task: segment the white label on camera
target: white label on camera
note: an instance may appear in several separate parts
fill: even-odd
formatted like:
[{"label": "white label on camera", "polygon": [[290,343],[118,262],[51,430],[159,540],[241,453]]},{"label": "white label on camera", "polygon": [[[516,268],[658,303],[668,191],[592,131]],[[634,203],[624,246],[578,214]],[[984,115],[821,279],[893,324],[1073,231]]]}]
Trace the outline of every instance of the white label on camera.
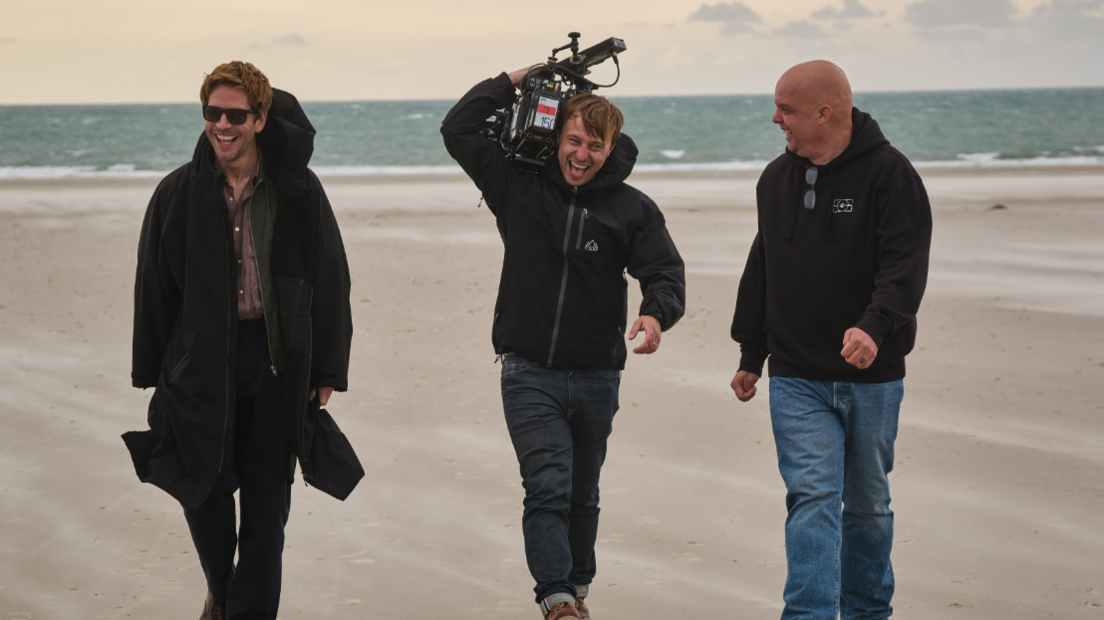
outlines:
[{"label": "white label on camera", "polygon": [[559,102],[557,100],[540,97],[538,103],[536,114],[534,118],[534,125],[546,129],[550,130],[555,128],[555,121]]}]

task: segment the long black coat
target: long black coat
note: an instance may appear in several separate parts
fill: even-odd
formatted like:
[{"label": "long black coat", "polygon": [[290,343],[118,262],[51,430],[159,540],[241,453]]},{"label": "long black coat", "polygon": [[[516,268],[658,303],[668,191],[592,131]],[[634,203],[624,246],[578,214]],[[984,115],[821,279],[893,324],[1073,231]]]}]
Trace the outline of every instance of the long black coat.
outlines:
[{"label": "long black coat", "polygon": [[[186,505],[197,507],[207,498],[217,474],[229,461],[233,444],[235,390],[234,364],[237,335],[237,273],[229,215],[217,183],[219,176],[208,139],[201,135],[191,161],[168,175],[158,186],[148,206],[139,243],[135,298],[132,380],[136,388],[156,387],[148,408],[148,429],[123,435],[140,479],[161,488]],[[263,155],[266,177],[272,181],[277,196],[270,264],[280,325],[268,325],[282,334],[280,379],[294,420],[291,440],[301,464],[308,461],[318,401],[308,402],[309,390],[325,386],[345,391],[352,331],[349,270],[338,226],[319,180],[307,167],[313,148],[314,130],[294,96],[277,89],[265,129],[256,136]]]}]

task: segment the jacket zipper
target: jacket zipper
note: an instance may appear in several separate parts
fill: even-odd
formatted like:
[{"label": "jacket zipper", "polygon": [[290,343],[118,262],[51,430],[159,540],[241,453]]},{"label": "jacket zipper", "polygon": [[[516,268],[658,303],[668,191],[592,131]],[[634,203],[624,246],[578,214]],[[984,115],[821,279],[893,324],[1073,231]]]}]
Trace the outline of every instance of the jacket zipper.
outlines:
[{"label": "jacket zipper", "polygon": [[[562,253],[564,260],[563,274],[562,278],[549,354],[546,366],[551,367],[555,350],[565,294],[569,268],[568,259],[568,253],[571,228],[573,221],[573,216],[577,194],[577,187],[573,187],[571,200],[568,214]],[[582,224],[580,224],[580,240],[581,238],[581,232]]]},{"label": "jacket zipper", "polygon": [[[233,379],[232,370],[232,357],[231,334],[234,330],[234,320],[236,312],[236,305],[231,305],[231,302],[236,302],[238,296],[234,295],[232,300],[228,300],[227,308],[226,377],[224,401],[225,401],[224,426],[221,440],[220,459],[217,473],[221,473],[225,461],[226,439],[229,423],[229,416],[231,404],[229,400],[229,388]],[[231,238],[226,250],[228,255],[226,259],[228,294],[233,296],[232,291],[236,289],[235,273],[232,264],[232,251],[233,243]],[[231,225],[226,207],[220,202],[218,207],[223,215],[227,234]]]},{"label": "jacket zipper", "polygon": [[[262,312],[264,316],[266,325],[266,340],[270,353],[270,359],[273,363],[269,366],[273,375],[277,377],[277,373],[274,363],[272,348],[272,340],[270,330],[271,329],[267,314],[267,305],[265,302],[265,293],[260,275],[260,270],[259,263],[257,259],[257,249],[251,221],[252,217],[252,209],[250,209],[247,219],[247,225],[252,247],[254,250],[254,262],[258,275],[258,287],[261,293],[262,307]],[[264,190],[267,192],[267,185]]]},{"label": "jacket zipper", "polygon": [[585,222],[588,217],[588,210],[584,207],[581,217],[575,249],[579,250],[581,245],[581,241],[583,234],[583,230],[585,226]]}]

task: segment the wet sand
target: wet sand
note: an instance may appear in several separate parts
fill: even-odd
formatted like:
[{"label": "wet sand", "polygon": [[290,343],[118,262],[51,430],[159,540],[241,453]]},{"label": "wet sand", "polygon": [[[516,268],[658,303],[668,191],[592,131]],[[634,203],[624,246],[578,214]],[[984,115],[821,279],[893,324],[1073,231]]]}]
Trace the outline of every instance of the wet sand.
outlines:
[{"label": "wet sand", "polygon": [[[897,590],[894,618],[1104,618],[1104,229],[1104,170],[922,170],[936,212],[933,262],[916,351],[910,357],[893,483]],[[523,489],[504,423],[489,332],[502,251],[493,220],[466,178],[441,177],[323,178],[341,225],[353,273],[354,341],[350,392],[336,395],[329,408],[358,449],[368,475],[345,504],[296,482],[285,553],[283,618],[537,618],[519,530]],[[128,387],[133,274],[140,220],[156,180],[69,180],[0,182],[0,619],[195,618],[206,590],[180,507],[164,492],[138,482],[119,434],[143,427],[149,393]],[[739,404],[728,388],[739,354],[728,333],[739,275],[754,231],[754,174],[665,174],[630,179],[659,203],[688,266],[688,313],[651,357],[630,356],[603,478],[597,576],[588,602],[596,618],[777,618],[784,579],[784,490],[775,461],[765,390],[750,404]]]}]

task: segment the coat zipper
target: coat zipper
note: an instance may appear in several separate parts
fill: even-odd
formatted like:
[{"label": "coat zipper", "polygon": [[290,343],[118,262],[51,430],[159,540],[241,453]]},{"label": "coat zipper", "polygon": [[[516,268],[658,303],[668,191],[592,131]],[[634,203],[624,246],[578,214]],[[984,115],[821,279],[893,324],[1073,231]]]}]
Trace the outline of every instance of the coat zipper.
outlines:
[{"label": "coat zipper", "polygon": [[588,210],[584,207],[581,217],[575,249],[579,250],[581,246],[581,241],[583,234],[583,230],[585,226],[585,222],[588,217]]},{"label": "coat zipper", "polygon": [[[274,365],[274,360],[272,353],[272,340],[270,330],[271,329],[267,314],[267,305],[265,302],[265,293],[260,275],[260,270],[259,263],[257,259],[257,249],[251,221],[252,217],[252,209],[250,209],[247,218],[247,225],[252,247],[254,251],[254,262],[258,275],[258,287],[261,293],[262,307],[262,312],[264,316],[266,325],[266,343],[270,351],[270,359],[273,363],[269,366],[273,376],[277,376],[277,371]],[[267,185],[264,190],[267,192]]]},{"label": "coat zipper", "polygon": [[[227,247],[227,259],[226,259],[228,294],[233,296],[232,300],[228,299],[227,312],[226,370],[224,427],[222,435],[220,453],[220,460],[217,473],[221,473],[225,461],[226,443],[226,438],[228,430],[230,409],[229,388],[233,379],[232,370],[232,350],[230,334],[234,331],[234,320],[236,313],[236,304],[237,296],[231,292],[236,289],[235,273],[232,265],[233,245],[232,237]],[[218,206],[223,214],[227,234],[232,225],[226,208],[220,199]],[[235,305],[230,304],[235,301]]]},{"label": "coat zipper", "polygon": [[[563,274],[562,278],[549,354],[546,366],[551,367],[556,346],[567,282],[569,269],[568,254],[571,228],[573,221],[573,216],[577,194],[577,187],[573,187],[571,200],[568,214],[562,253],[564,260]],[[580,223],[580,239],[582,225]]]}]

